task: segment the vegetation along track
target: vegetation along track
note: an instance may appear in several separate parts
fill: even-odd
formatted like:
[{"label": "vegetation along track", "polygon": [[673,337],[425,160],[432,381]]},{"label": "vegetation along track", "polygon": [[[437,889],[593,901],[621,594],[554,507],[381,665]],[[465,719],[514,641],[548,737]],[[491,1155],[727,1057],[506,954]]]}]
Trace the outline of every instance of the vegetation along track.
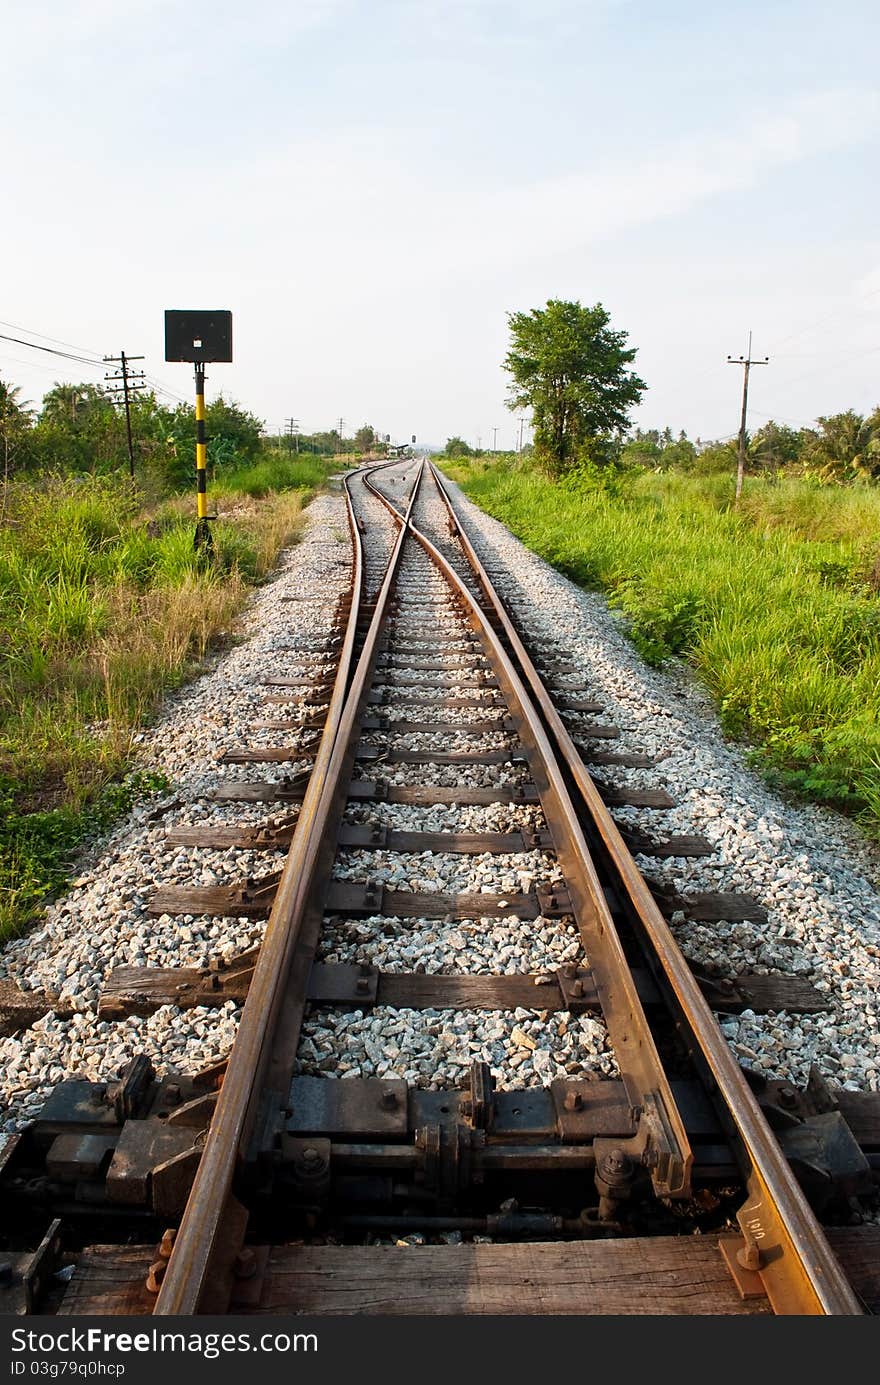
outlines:
[{"label": "vegetation along track", "polygon": [[[296,745],[242,747],[224,759],[254,767],[303,760],[302,730],[320,732],[311,772],[299,778],[224,780],[214,793],[233,813],[229,823],[171,829],[172,845],[289,849],[283,870],[225,886],[162,889],[149,903],[155,917],[269,918],[260,947],[206,971],[123,967],[105,984],[104,1015],[244,1001],[229,1062],[192,1078],[157,1077],[145,1056],[131,1062],[115,1086],[64,1081],[33,1124],[6,1148],[0,1195],[21,1238],[49,1223],[36,1258],[16,1250],[13,1281],[31,1299],[65,1229],[78,1254],[61,1312],[349,1311],[859,1313],[874,1290],[865,1266],[877,1229],[823,1231],[810,1200],[829,1215],[871,1184],[877,1121],[814,1079],[805,1092],[767,1081],[754,1091],[723,1040],[713,1011],[811,1003],[797,979],[697,977],[679,953],[665,918],[675,908],[705,919],[749,916],[755,902],[738,895],[672,896],[648,885],[630,854],[687,855],[708,850],[699,838],[660,840],[615,825],[609,804],[663,805],[664,791],[620,789],[586,771],[646,761],[607,749],[615,734],[587,692],[565,681],[564,650],[526,645],[462,529],[436,471],[406,462],[352,475],[345,482],[352,548],[351,591],[338,602],[332,663],[315,654],[271,678],[262,730],[290,734]],[[242,804],[281,804],[283,816],[241,826],[234,814]]]}]

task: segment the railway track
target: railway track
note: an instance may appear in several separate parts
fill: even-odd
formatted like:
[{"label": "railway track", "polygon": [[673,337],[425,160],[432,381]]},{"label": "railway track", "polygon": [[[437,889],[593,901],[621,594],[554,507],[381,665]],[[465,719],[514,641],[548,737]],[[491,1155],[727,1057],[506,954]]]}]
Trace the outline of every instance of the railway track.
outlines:
[{"label": "railway track", "polygon": [[[131,1063],[114,1087],[62,1082],[30,1129],[4,1153],[0,1197],[72,1226],[83,1247],[59,1311],[175,1314],[242,1311],[526,1311],[513,1296],[530,1284],[540,1311],[860,1314],[857,1235],[823,1230],[810,1201],[827,1209],[872,1186],[872,1123],[846,1093],[748,1080],[719,1032],[717,1011],[813,1004],[808,986],[696,975],[681,955],[667,921],[675,910],[703,919],[750,917],[756,902],[735,894],[677,896],[645,879],[632,857],[703,854],[700,838],[661,839],[613,820],[615,804],[663,807],[665,791],[614,786],[614,766],[645,765],[648,757],[618,753],[599,704],[565,674],[564,651],[524,641],[433,468],[410,462],[345,478],[352,556],[350,591],[339,600],[325,651],[301,650],[266,684],[256,743],[225,752],[226,765],[249,767],[214,790],[229,818],[171,830],[169,845],[287,853],[282,868],[228,885],[164,888],[149,903],[156,918],[268,919],[260,944],[212,969],[119,968],[106,984],[101,1012],[108,1017],[235,1001],[244,1007],[229,1062],[194,1079],[157,1078],[147,1058]],[[309,761],[310,769],[285,779],[260,778],[261,767]],[[39,1254],[55,1255],[61,1227],[52,1222]]]}]

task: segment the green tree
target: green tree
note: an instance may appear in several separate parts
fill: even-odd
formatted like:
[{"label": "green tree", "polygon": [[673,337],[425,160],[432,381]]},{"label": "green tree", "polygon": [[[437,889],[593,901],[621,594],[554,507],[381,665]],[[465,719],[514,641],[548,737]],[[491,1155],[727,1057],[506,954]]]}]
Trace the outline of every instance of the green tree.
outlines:
[{"label": "green tree", "polygon": [[804,460],[806,468],[824,481],[841,482],[857,479],[870,480],[880,478],[880,432],[875,423],[880,409],[868,419],[851,410],[833,416],[820,416],[817,420],[818,430],[807,430]]},{"label": "green tree", "polygon": [[[261,448],[262,421],[233,401],[228,401],[221,395],[207,403],[205,418],[208,441],[208,465],[214,472],[225,467],[247,465],[256,460]],[[155,430],[162,443],[159,454],[166,481],[174,487],[184,488],[191,484],[194,473],[196,432],[195,411],[190,404],[181,404],[175,410],[166,412]]]},{"label": "green tree", "polygon": [[[609,315],[600,302],[589,308],[578,303],[549,299],[545,309],[507,315],[512,341],[503,365],[513,378],[507,406],[514,410],[529,408],[532,412],[536,456],[553,474],[560,475],[577,462],[581,451],[594,439],[623,434],[628,424],[628,410],[639,402],[647,384],[629,369],[637,350],[626,346],[627,333],[611,328]],[[608,455],[608,449],[591,447],[588,451]]]},{"label": "green tree", "polygon": [[90,414],[100,413],[105,415],[113,412],[113,406],[99,388],[90,383],[75,383],[57,382],[43,398],[39,422],[74,427],[84,424]]},{"label": "green tree", "polygon": [[357,430],[354,436],[354,450],[362,454],[370,452],[376,441],[376,436],[375,431],[372,426],[366,424]]},{"label": "green tree", "polygon": [[464,439],[458,436],[454,436],[447,439],[443,455],[448,458],[466,457],[474,455],[473,450]]},{"label": "green tree", "polygon": [[31,427],[31,410],[19,402],[20,388],[0,380],[0,467],[2,471],[3,481],[7,480],[17,461]]},{"label": "green tree", "polygon": [[753,434],[749,446],[749,461],[763,469],[778,470],[793,466],[800,460],[804,444],[804,438],[801,430],[797,430],[770,420]]}]

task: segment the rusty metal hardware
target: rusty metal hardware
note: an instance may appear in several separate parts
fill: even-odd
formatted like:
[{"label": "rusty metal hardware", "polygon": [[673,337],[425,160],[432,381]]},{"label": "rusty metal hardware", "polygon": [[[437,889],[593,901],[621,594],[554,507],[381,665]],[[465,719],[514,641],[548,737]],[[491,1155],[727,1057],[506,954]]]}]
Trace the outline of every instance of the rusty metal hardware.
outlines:
[{"label": "rusty metal hardware", "polygon": [[7,1253],[0,1257],[0,1313],[4,1316],[23,1316],[32,1314],[38,1311],[47,1282],[58,1266],[62,1248],[62,1224],[60,1219],[53,1219],[36,1250],[31,1254],[24,1252]]},{"label": "rusty metal hardware", "polygon": [[490,1131],[494,1123],[495,1108],[494,1103],[494,1091],[495,1083],[488,1063],[474,1061],[469,1072],[469,1096],[459,1101],[459,1112],[469,1126],[476,1130]]},{"label": "rusty metal hardware", "polygon": [[119,1081],[108,1086],[105,1095],[105,1102],[113,1108],[115,1119],[120,1124],[138,1114],[147,1092],[155,1077],[155,1072],[151,1060],[145,1055],[141,1054],[131,1060],[121,1073]]}]

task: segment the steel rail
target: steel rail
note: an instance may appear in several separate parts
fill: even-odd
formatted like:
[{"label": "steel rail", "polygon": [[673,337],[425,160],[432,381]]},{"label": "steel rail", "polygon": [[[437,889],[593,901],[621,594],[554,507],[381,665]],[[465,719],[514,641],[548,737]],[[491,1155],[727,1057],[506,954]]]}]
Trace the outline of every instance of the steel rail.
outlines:
[{"label": "steel rail", "polygon": [[[272,1045],[285,988],[312,893],[352,723],[367,674],[375,660],[377,638],[396,575],[408,523],[405,518],[392,551],[363,650],[352,673],[364,574],[364,554],[348,478],[344,480],[347,514],[353,550],[351,607],[323,733],[268,922],[239,1026],[204,1147],[154,1309],[154,1315],[184,1315],[225,1310],[232,1281],[234,1259],[242,1244],[248,1215],[232,1192],[241,1151],[254,1125],[262,1077],[272,1058]],[[410,511],[417,495],[423,471],[420,467],[410,500]]]},{"label": "steel rail", "polygon": [[657,1195],[688,1197],[693,1156],[688,1137],[648,1023],[614,921],[554,751],[526,687],[485,614],[442,553],[411,519],[412,505],[404,522],[391,501],[368,480],[368,484],[399,524],[406,526],[443,576],[481,640],[497,676],[536,785],[573,904],[573,908],[597,988],[600,1004],[636,1124],[637,1134],[631,1141],[616,1139],[614,1144],[648,1167]]},{"label": "steel rail", "polygon": [[479,556],[467,535],[438,471],[431,463],[431,472],[463,551],[499,623],[566,764],[629,901],[648,948],[657,965],[654,970],[709,1075],[713,1098],[726,1122],[740,1158],[749,1199],[738,1215],[745,1243],[742,1263],[757,1269],[774,1312],[802,1314],[861,1314],[863,1309],[826,1238],[673,935],[593,781]]}]

